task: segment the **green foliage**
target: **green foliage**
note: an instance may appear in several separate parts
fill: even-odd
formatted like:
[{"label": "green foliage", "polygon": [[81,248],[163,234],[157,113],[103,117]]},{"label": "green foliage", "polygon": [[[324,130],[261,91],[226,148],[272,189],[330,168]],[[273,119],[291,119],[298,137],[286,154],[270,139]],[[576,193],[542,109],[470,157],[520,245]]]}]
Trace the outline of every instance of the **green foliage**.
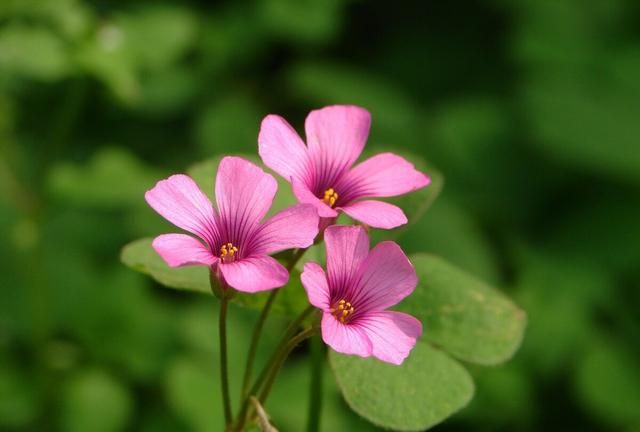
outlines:
[{"label": "green foliage", "polygon": [[125,428],[133,411],[132,400],[126,389],[116,380],[104,371],[97,370],[81,371],[70,381],[65,389],[61,417],[61,429],[72,432],[83,431],[89,429],[101,432],[108,432],[121,430]]},{"label": "green foliage", "polygon": [[157,181],[158,175],[154,170],[147,167],[129,152],[119,148],[106,148],[98,153],[84,166],[68,163],[64,163],[57,165],[50,171],[48,184],[52,194],[69,203],[79,205],[89,205],[109,207],[126,206],[141,206],[140,198],[146,189],[150,188]]},{"label": "green foliage", "polygon": [[203,293],[211,293],[211,289],[209,283],[209,270],[201,266],[191,266],[179,268],[170,268],[151,247],[152,238],[144,238],[135,241],[125,246],[122,251],[121,256],[121,260],[128,266],[133,269],[149,275],[162,285],[170,288],[181,289]]},{"label": "green foliage", "polygon": [[0,32],[0,70],[14,74],[45,81],[53,81],[61,78],[68,72],[67,61],[67,53],[61,40],[52,32],[42,28],[32,28],[25,26],[6,26]]},{"label": "green foliage", "polygon": [[[145,205],[144,193],[157,181],[197,160],[211,158],[188,171],[210,195],[219,154],[242,154],[255,159],[259,120],[268,112],[281,114],[302,132],[305,112],[329,103],[363,104],[374,116],[367,150],[401,152],[434,177],[431,187],[397,199],[411,219],[408,227],[390,232],[371,230],[373,243],[393,236],[410,256],[438,255],[450,263],[421,269],[421,286],[400,308],[411,309],[426,324],[420,351],[438,348],[432,355],[484,364],[503,360],[517,344],[517,332],[473,299],[477,288],[504,314],[519,310],[474,277],[503,288],[527,314],[527,329],[518,355],[497,369],[465,364],[477,387],[473,401],[437,429],[487,431],[588,430],[638,430],[638,333],[640,237],[638,122],[640,48],[636,1],[625,0],[595,2],[516,0],[483,2],[410,2],[394,8],[384,2],[260,0],[249,2],[162,1],[0,0],[0,244],[0,430],[140,430],[146,432],[219,430],[215,299],[211,295],[192,296],[188,286],[209,293],[206,269],[169,270],[149,246],[149,240],[129,244],[127,262],[182,288],[162,291],[150,279],[124,268],[117,258],[123,244],[176,229]],[[306,423],[308,354],[303,344],[283,370],[265,407],[279,431],[301,431]],[[373,431],[381,429],[353,414],[330,372],[325,374],[321,430]],[[294,271],[292,284],[280,293],[258,354],[257,370],[264,364],[290,316],[305,306],[307,299]],[[251,327],[267,294],[236,297],[230,311],[230,350],[241,365]],[[281,180],[274,212],[295,202],[288,184]],[[324,261],[324,246],[309,249],[304,260]],[[462,307],[467,311],[459,326],[447,318]],[[231,365],[232,388],[241,377],[240,365]],[[446,291],[436,285],[449,279],[460,282]],[[483,331],[486,347],[471,337]]]},{"label": "green foliage", "polygon": [[445,354],[425,343],[418,343],[407,360],[400,366],[390,365],[371,358],[365,359],[352,356],[346,356],[331,352],[329,358],[336,378],[346,400],[352,409],[376,425],[395,430],[418,431],[432,427],[466,405],[470,400],[474,391],[473,382],[465,369]]},{"label": "green foliage", "polygon": [[410,257],[419,276],[419,284],[414,293],[401,303],[399,309],[418,317],[425,327],[424,338],[462,360],[487,365],[497,364],[510,358],[520,345],[523,336],[527,315],[502,294],[437,257],[423,254],[415,254]]},{"label": "green foliage", "polygon": [[208,431],[213,432],[219,429],[220,420],[223,416],[222,409],[222,401],[218,391],[210,391],[216,388],[218,384],[212,372],[212,368],[187,358],[182,358],[175,361],[170,367],[167,379],[167,392],[169,396],[169,405],[175,412],[186,420],[193,431],[200,432]]},{"label": "green foliage", "polygon": [[[628,349],[619,346],[615,343],[604,342],[586,353],[577,369],[577,384],[582,398],[587,406],[605,423],[615,424],[629,428],[640,425],[640,414],[637,408],[640,403],[640,375],[637,365]],[[609,395],[617,395],[613,400]]]}]

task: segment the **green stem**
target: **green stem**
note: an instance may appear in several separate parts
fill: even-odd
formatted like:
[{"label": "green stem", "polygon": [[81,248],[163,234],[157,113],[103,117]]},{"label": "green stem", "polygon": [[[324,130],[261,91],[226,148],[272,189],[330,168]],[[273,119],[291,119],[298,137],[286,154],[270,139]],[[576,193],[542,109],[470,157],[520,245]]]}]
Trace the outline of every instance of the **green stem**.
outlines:
[{"label": "green stem", "polygon": [[320,336],[316,335],[310,340],[311,352],[311,356],[310,371],[311,377],[309,401],[308,411],[307,428],[307,432],[319,432],[322,408],[322,381],[323,367],[324,347]]},{"label": "green stem", "polygon": [[243,380],[241,396],[242,400],[248,396],[249,387],[252,373],[252,370],[259,341],[262,330],[267,317],[280,289],[276,289],[271,291],[267,300],[255,325],[253,333],[247,358]]},{"label": "green stem", "polygon": [[282,339],[276,349],[267,363],[264,367],[260,375],[253,385],[244,399],[240,412],[237,418],[238,422],[237,429],[241,431],[248,417],[247,414],[250,407],[250,397],[253,395],[257,395],[263,384],[267,379],[272,368],[278,361],[282,353],[286,350],[287,344],[305,319],[315,310],[313,306],[309,306],[293,321],[288,326]]},{"label": "green stem", "polygon": [[219,326],[220,354],[221,385],[226,429],[228,429],[230,424],[232,423],[232,413],[230,401],[228,375],[227,348],[226,325],[226,320],[228,304],[228,298],[224,295],[221,299],[220,307]]},{"label": "green stem", "polygon": [[262,405],[266,401],[274,382],[281,368],[291,351],[300,343],[311,336],[316,333],[317,328],[313,327],[301,331],[288,342],[275,363],[270,370],[265,383],[262,388],[258,396],[258,400]]},{"label": "green stem", "polygon": [[[246,399],[249,395],[249,387],[252,373],[253,365],[255,361],[255,357],[264,325],[280,289],[272,290],[263,308],[254,328],[247,358],[243,380],[241,396],[242,400]],[[287,270],[290,271],[304,254],[307,249],[298,249],[293,254],[287,266]]]}]

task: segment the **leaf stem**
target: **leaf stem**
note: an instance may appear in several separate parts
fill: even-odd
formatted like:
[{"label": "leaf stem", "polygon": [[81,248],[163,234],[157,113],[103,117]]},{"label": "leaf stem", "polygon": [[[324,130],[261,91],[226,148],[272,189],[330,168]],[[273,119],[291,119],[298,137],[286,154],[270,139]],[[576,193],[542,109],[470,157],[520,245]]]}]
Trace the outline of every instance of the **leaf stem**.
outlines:
[{"label": "leaf stem", "polygon": [[220,359],[221,386],[225,420],[225,428],[228,429],[232,422],[232,412],[229,393],[228,368],[227,355],[227,346],[226,323],[227,312],[229,299],[226,295],[221,298],[220,306],[219,325]]}]

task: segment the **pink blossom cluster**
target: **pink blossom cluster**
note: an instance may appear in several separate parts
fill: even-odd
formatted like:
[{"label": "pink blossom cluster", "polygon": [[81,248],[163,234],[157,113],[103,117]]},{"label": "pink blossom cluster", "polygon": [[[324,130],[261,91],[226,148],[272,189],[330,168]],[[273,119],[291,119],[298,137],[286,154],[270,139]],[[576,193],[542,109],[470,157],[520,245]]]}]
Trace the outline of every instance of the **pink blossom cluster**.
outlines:
[{"label": "pink blossom cluster", "polygon": [[[278,189],[276,179],[257,165],[240,157],[224,156],[218,167],[215,184],[215,207],[190,177],[179,174],[160,181],[144,195],[148,204],[171,223],[192,234],[164,234],[154,238],[153,247],[169,266],[203,265],[209,267],[221,285],[231,289],[251,293],[279,288],[287,284],[290,272],[271,254],[290,249],[306,249],[323,238],[326,246],[326,272],[318,263],[306,262],[301,278],[310,303],[322,312],[321,331],[324,342],[337,352],[365,357],[373,356],[385,362],[401,365],[422,333],[421,322],[408,314],[387,310],[412,293],[417,284],[415,268],[395,242],[383,241],[370,250],[366,226],[391,230],[408,222],[400,207],[373,198],[397,196],[425,187],[431,180],[401,156],[384,152],[355,165],[368,139],[371,117],[367,110],[354,106],[331,106],[310,112],[305,121],[306,144],[285,119],[276,115],[268,115],[262,122],[258,139],[260,156],[264,164],[289,182],[299,203],[265,219]],[[351,226],[335,225],[339,213],[344,213],[361,224]]]}]

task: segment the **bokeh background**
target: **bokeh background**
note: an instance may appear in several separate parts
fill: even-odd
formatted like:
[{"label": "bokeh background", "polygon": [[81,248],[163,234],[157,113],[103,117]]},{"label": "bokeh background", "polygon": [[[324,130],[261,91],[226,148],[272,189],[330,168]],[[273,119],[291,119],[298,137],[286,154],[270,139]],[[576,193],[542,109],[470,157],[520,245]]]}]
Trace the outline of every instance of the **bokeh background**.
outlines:
[{"label": "bokeh background", "polygon": [[[399,239],[406,250],[433,252],[506,291],[529,313],[529,325],[521,351],[506,366],[472,369],[478,387],[471,405],[435,429],[442,431],[639,431],[640,423],[640,3],[634,0],[357,1],[353,0],[154,1],[1,0],[0,11],[0,431],[220,431],[216,355],[216,303],[211,297],[169,291],[124,267],[117,259],[122,246],[133,238],[165,232],[167,225],[144,204],[143,192],[158,179],[219,153],[255,153],[259,122],[266,113],[282,113],[300,130],[308,110],[332,103],[352,103],[368,107],[374,116],[370,145],[417,153],[445,175],[444,191],[423,219]],[[303,346],[288,365],[267,408],[282,431],[302,430],[306,413],[307,355]],[[376,430],[349,412],[328,372],[325,376],[324,430]],[[242,357],[254,313],[233,308],[231,351]]]}]

